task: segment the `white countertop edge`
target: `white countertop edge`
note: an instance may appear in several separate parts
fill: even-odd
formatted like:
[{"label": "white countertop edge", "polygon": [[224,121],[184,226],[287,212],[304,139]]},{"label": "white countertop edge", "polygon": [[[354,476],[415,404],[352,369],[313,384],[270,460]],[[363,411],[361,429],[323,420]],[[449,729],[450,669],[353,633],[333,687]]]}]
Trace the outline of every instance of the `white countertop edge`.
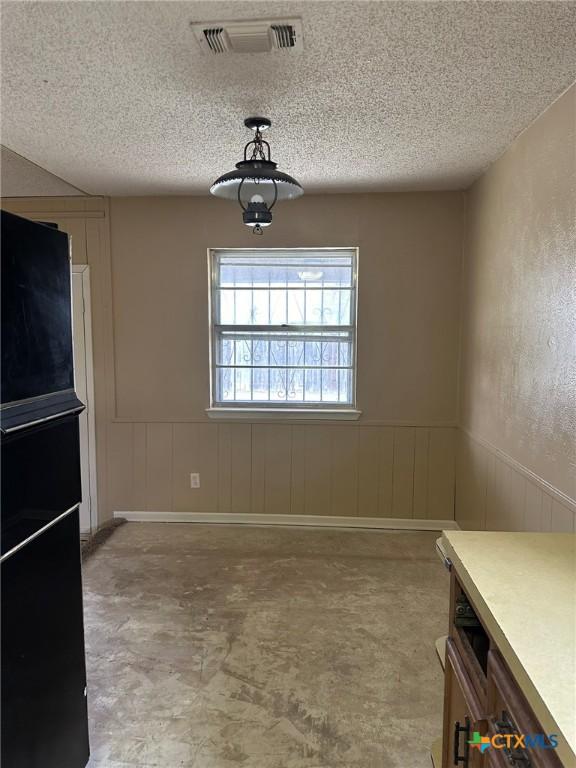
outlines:
[{"label": "white countertop edge", "polygon": [[442,531],[442,538],[443,546],[458,576],[459,580],[476,608],[486,628],[491,635],[515,679],[538,720],[546,733],[556,733],[559,737],[558,746],[556,752],[565,768],[576,768],[576,749],[568,740],[544,701],[498,622],[459,557],[454,547],[447,538],[445,534],[450,535],[451,531]]}]

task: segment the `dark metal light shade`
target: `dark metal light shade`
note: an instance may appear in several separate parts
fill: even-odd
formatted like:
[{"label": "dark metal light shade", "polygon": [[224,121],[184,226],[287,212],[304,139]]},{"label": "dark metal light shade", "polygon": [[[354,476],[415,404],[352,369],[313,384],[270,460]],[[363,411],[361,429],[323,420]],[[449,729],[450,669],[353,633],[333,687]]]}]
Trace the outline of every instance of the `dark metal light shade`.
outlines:
[{"label": "dark metal light shade", "polygon": [[[255,132],[254,138],[244,146],[244,159],[236,164],[236,169],[222,175],[212,184],[210,191],[214,196],[237,201],[243,212],[243,222],[248,226],[252,226],[254,234],[263,234],[263,228],[272,224],[272,211],[277,201],[294,199],[302,195],[304,191],[299,182],[287,174],[277,170],[277,164],[271,160],[270,144],[262,138],[262,132],[271,126],[271,122],[268,118],[258,117],[249,117],[244,122],[246,126]],[[251,147],[251,156],[248,154]]]},{"label": "dark metal light shade", "polygon": [[211,185],[210,192],[215,196],[233,200],[238,200],[238,188],[242,182],[242,197],[249,201],[254,194],[262,194],[269,189],[274,196],[274,183],[276,187],[277,200],[287,200],[294,199],[302,195],[304,191],[299,182],[287,174],[277,170],[277,164],[271,161],[258,159],[256,160],[245,160],[236,164],[236,169],[222,175]]}]

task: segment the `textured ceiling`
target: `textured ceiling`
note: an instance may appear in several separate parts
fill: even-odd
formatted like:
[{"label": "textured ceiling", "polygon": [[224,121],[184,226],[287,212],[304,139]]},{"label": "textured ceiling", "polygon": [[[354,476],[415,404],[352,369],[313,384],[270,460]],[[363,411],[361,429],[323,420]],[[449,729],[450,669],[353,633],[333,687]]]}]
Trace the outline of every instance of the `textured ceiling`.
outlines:
[{"label": "textured ceiling", "polygon": [[[441,189],[466,187],[576,77],[576,2],[359,2],[355,1],[255,2],[9,2],[2,2],[2,143],[81,189],[93,194],[204,194],[213,178],[233,166],[248,135],[241,122],[247,114],[262,113],[274,121],[268,136],[279,167],[295,175],[308,191],[368,191],[390,189]],[[305,52],[225,56],[202,55],[189,25],[191,21],[298,15],[303,21]]]}]

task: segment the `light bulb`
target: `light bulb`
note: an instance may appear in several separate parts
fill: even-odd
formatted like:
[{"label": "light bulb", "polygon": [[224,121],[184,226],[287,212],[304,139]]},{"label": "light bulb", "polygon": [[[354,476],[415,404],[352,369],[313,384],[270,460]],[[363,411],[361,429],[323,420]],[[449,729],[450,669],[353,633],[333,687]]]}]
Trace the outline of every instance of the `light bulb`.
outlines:
[{"label": "light bulb", "polygon": [[251,204],[252,203],[264,203],[264,198],[259,194],[254,194],[250,199]]}]

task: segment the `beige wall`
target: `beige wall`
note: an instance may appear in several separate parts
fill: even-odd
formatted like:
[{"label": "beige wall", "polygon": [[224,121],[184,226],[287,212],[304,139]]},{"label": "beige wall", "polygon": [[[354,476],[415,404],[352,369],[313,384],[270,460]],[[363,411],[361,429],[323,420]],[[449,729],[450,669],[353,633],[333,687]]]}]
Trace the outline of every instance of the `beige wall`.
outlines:
[{"label": "beige wall", "polygon": [[[260,240],[244,227],[236,205],[209,198],[112,198],[111,224],[116,400],[109,438],[110,510],[280,513],[453,519],[458,314],[462,197],[459,193],[310,196],[278,207],[274,225]],[[360,246],[358,353],[358,404],[363,413],[360,423],[264,424],[260,423],[220,424],[209,422],[204,411],[209,403],[207,254],[208,248],[254,246]],[[201,472],[201,489],[189,489],[189,472]]]},{"label": "beige wall", "polygon": [[576,478],[576,86],[572,87],[514,142],[512,146],[466,194],[466,229],[462,308],[461,367],[461,428],[458,457],[457,519],[464,527],[523,530],[574,530]]},{"label": "beige wall", "polygon": [[424,194],[310,196],[278,206],[273,227],[260,238],[243,226],[237,205],[208,197],[154,198],[115,198],[111,200],[111,226],[116,366],[116,416],[130,421],[205,421],[209,402],[207,260],[208,247],[359,246],[358,402],[365,422],[404,424],[455,424],[457,415],[456,392],[461,195],[457,193]]},{"label": "beige wall", "polygon": [[[275,225],[258,244],[276,246],[321,245],[356,245],[360,246],[358,403],[364,414],[358,423],[230,424],[209,422],[204,411],[208,404],[207,247],[254,245],[254,236],[242,227],[236,207],[210,198],[158,198],[112,199],[109,213],[107,201],[97,198],[47,198],[3,200],[4,207],[32,218],[54,220],[73,237],[74,262],[91,265],[100,521],[118,510],[284,513],[442,519],[453,518],[459,277],[461,232],[461,194],[460,193],[309,197],[279,209]],[[201,489],[189,489],[189,472],[201,472]]]},{"label": "beige wall", "polygon": [[[108,201],[97,198],[41,198],[4,201],[4,206],[33,218],[56,220],[73,236],[74,261],[91,264],[95,364],[100,520],[117,510],[284,513],[446,519],[453,515],[455,481],[457,518],[463,527],[573,531],[575,510],[574,338],[575,244],[574,150],[575,88],[544,113],[467,193],[463,287],[460,278],[463,225],[461,193],[308,196],[279,207],[273,228],[259,241],[241,225],[236,206],[209,198],[119,198]],[[364,414],[358,423],[212,423],[203,412],[208,403],[206,248],[256,245],[277,246],[360,246],[358,403]],[[462,308],[460,389],[461,411],[457,412],[457,357],[460,303]],[[189,472],[201,472],[201,489],[189,489]]]},{"label": "beige wall", "polygon": [[[97,198],[4,199],[3,206],[31,218],[54,220],[73,237],[74,262],[91,265],[96,392],[99,516],[102,522],[116,510],[268,513],[437,519],[454,519],[454,486],[458,320],[462,210],[461,193],[309,197],[279,207],[273,228],[259,241],[242,225],[236,206],[210,198],[121,198],[108,201]],[[208,405],[208,332],[207,247],[359,245],[358,406],[364,411],[359,423],[215,423],[208,420],[204,410]],[[201,473],[201,489],[189,489],[189,472]]]}]

